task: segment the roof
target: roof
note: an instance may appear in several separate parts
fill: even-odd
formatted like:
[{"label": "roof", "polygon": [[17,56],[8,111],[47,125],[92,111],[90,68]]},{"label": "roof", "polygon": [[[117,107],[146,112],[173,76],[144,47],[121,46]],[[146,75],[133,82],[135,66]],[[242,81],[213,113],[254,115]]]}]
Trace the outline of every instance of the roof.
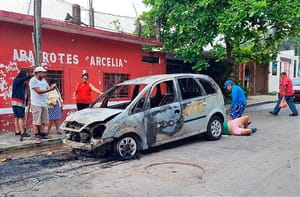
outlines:
[{"label": "roof", "polygon": [[[112,40],[125,42],[135,44],[153,46],[158,46],[162,45],[162,41],[151,39],[135,36],[129,34],[113,32],[103,30],[99,29],[77,25],[71,23],[58,21],[52,19],[42,18],[41,23],[42,29],[48,29],[63,32],[77,34],[87,36],[100,38]],[[0,21],[8,22],[12,23],[25,25],[29,26],[33,26],[33,22],[34,18],[33,16],[16,13],[4,11],[0,10]]]},{"label": "roof", "polygon": [[205,79],[210,79],[210,77],[206,75],[200,74],[199,74],[182,73],[178,74],[166,74],[152,75],[148,76],[140,77],[133,79],[125,81],[117,85],[121,85],[138,84],[147,84],[154,83],[161,80],[172,79],[178,77],[199,77]]}]

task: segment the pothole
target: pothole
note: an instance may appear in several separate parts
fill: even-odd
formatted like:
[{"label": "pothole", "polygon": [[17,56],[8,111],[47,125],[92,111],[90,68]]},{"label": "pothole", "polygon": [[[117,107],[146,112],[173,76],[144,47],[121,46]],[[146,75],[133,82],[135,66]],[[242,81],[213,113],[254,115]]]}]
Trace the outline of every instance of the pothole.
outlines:
[{"label": "pothole", "polygon": [[190,163],[180,162],[160,162],[158,163],[154,163],[149,165],[145,167],[146,172],[156,177],[161,179],[165,179],[171,181],[175,181],[180,182],[184,184],[189,184],[202,182],[203,180],[203,176],[205,172],[204,168],[198,165]]}]

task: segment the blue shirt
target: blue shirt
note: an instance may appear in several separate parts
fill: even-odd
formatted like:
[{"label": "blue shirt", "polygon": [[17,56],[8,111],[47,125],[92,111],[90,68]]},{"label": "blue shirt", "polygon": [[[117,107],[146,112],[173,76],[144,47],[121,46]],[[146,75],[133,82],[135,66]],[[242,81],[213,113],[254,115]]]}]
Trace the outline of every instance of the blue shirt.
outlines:
[{"label": "blue shirt", "polygon": [[231,94],[232,100],[231,105],[232,109],[234,106],[239,105],[241,104],[246,105],[246,99],[245,94],[243,90],[240,86],[234,84],[232,87]]}]

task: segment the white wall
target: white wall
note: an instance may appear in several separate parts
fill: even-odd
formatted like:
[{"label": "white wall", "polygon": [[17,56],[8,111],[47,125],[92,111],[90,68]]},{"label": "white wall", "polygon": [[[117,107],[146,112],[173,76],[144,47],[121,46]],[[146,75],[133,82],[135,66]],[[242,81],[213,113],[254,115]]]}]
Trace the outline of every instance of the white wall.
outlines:
[{"label": "white wall", "polygon": [[[269,88],[268,92],[278,92],[279,88],[280,74],[282,72],[287,72],[288,76],[291,78],[295,78],[300,76],[300,72],[298,69],[299,60],[299,56],[295,56],[294,50],[289,50],[285,51],[281,51],[274,62],[270,62],[269,67],[269,82],[268,86]],[[278,67],[273,66],[275,63]]]}]

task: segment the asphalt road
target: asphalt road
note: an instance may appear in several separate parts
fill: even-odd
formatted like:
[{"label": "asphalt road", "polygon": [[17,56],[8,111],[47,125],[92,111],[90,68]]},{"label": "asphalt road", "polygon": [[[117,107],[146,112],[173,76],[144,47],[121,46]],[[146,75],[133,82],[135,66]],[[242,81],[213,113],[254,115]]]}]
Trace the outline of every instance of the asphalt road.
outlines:
[{"label": "asphalt road", "polygon": [[249,115],[252,122],[251,126],[258,128],[258,132],[250,136],[224,136],[218,141],[207,141],[201,137],[195,137],[156,148],[141,154],[139,159],[127,161],[120,161],[116,158],[110,157],[97,159],[89,158],[79,158],[72,154],[66,148],[43,152],[23,158],[14,159],[0,164],[0,196],[139,196],[267,196],[300,196],[300,117],[288,117],[288,109],[282,110],[278,116],[271,116],[268,112],[275,104],[268,104],[247,108],[245,115]]}]

